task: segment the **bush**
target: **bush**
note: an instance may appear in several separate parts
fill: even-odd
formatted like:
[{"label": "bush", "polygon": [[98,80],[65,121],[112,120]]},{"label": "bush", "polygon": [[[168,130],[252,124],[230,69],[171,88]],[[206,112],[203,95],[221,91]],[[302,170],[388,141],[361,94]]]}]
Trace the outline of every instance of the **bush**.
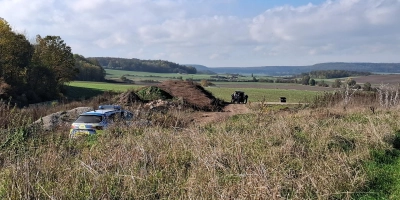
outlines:
[{"label": "bush", "polygon": [[147,86],[149,87],[145,87],[138,89],[137,94],[142,100],[151,101],[161,99],[163,100],[168,99],[172,99],[172,97],[170,94],[163,90],[158,87],[154,86]]}]

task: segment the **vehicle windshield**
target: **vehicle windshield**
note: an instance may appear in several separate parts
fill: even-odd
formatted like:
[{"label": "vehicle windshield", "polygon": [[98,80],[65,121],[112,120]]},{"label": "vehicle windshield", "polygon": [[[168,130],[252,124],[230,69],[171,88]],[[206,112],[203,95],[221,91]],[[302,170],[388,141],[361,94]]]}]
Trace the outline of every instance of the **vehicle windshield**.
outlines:
[{"label": "vehicle windshield", "polygon": [[127,120],[129,120],[133,118],[133,114],[130,112],[126,111],[124,112],[122,117]]},{"label": "vehicle windshield", "polygon": [[78,117],[78,119],[74,122],[77,123],[100,123],[102,120],[102,116],[94,115],[82,115]]}]

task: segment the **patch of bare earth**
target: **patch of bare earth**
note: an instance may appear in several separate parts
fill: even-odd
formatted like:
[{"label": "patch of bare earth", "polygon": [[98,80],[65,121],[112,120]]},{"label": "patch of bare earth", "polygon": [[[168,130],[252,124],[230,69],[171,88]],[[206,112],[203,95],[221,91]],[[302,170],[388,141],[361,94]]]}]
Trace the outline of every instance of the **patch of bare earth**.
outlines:
[{"label": "patch of bare earth", "polygon": [[356,82],[360,84],[368,82],[375,85],[382,84],[396,84],[396,85],[400,83],[400,74],[389,74],[387,75],[374,75],[358,77],[353,78]]},{"label": "patch of bare earth", "polygon": [[192,117],[195,124],[204,124],[223,121],[232,116],[239,114],[243,114],[250,113],[251,111],[247,106],[246,104],[229,104],[224,107],[224,108],[222,112],[199,112],[193,113]]},{"label": "patch of bare earth", "polygon": [[33,125],[37,125],[41,126],[44,130],[50,131],[58,127],[59,126],[69,126],[72,121],[74,120],[82,113],[92,110],[94,108],[88,107],[79,107],[66,111],[61,111],[45,116],[38,120],[33,123]]}]

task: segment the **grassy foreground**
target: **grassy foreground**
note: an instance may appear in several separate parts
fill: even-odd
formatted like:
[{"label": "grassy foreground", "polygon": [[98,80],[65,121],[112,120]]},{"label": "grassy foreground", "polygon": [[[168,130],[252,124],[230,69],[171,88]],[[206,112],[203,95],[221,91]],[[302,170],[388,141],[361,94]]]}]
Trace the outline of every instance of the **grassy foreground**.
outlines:
[{"label": "grassy foreground", "polygon": [[[355,103],[346,105],[345,109],[342,105],[311,108],[303,107],[285,109],[253,104],[253,113],[234,116],[225,121],[207,124],[194,124],[190,122],[185,111],[173,110],[163,114],[157,114],[146,116],[155,123],[151,126],[122,126],[117,124],[100,135],[72,140],[68,138],[68,125],[61,125],[52,131],[45,131],[30,128],[30,119],[33,114],[43,110],[16,110],[3,105],[0,113],[3,121],[7,118],[12,126],[3,131],[0,136],[0,199],[7,199],[396,199],[400,198],[398,176],[399,172],[398,149],[400,145],[400,107],[394,107],[389,109],[377,107],[374,111],[362,104]],[[60,105],[59,109],[68,109],[69,105]]]}]

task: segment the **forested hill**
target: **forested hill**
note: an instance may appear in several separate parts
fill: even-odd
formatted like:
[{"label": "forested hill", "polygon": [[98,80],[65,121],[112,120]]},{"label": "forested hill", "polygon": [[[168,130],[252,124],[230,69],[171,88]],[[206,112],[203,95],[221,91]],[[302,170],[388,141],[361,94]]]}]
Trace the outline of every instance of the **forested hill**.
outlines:
[{"label": "forested hill", "polygon": [[262,74],[276,76],[298,75],[298,74],[321,70],[338,70],[353,71],[377,73],[400,73],[400,63],[364,63],[362,62],[356,63],[339,62],[319,63],[314,65],[302,66],[271,66],[249,67],[220,67],[214,68],[201,65],[191,64],[182,65],[164,60],[142,60],[133,58],[129,59],[125,58],[105,57],[92,57],[87,59],[96,59],[100,65],[107,69],[114,69],[134,71],[152,72],[159,73],[186,73],[190,74],[203,73],[213,74],[214,73],[227,73],[250,74]]},{"label": "forested hill", "polygon": [[190,66],[180,65],[172,62],[161,60],[142,60],[133,58],[131,59],[124,58],[102,57],[92,57],[91,59],[96,59],[100,64],[102,66],[107,69],[115,69],[119,70],[138,71],[146,72],[163,73],[179,73],[196,74],[197,72],[196,68]]},{"label": "forested hill", "polygon": [[[228,73],[251,74],[262,74],[276,76],[295,75],[303,73],[307,73],[312,71],[325,70],[334,70],[357,71],[361,72],[382,73],[400,73],[400,63],[356,63],[334,62],[329,63],[321,63],[313,65],[305,66],[274,66],[252,67],[228,67],[208,68],[208,70],[218,73]],[[206,70],[203,67],[202,70]]]},{"label": "forested hill", "polygon": [[339,70],[358,71],[382,73],[400,73],[400,63],[354,63],[336,62],[333,62],[329,63],[324,63],[316,64],[311,66],[312,70],[334,70],[332,69]]},{"label": "forested hill", "polygon": [[267,66],[263,67],[227,67],[209,68],[209,70],[215,72],[219,74],[225,74],[223,73],[232,74],[261,74],[275,76],[285,76],[301,74],[302,73],[311,71],[309,66]]}]

